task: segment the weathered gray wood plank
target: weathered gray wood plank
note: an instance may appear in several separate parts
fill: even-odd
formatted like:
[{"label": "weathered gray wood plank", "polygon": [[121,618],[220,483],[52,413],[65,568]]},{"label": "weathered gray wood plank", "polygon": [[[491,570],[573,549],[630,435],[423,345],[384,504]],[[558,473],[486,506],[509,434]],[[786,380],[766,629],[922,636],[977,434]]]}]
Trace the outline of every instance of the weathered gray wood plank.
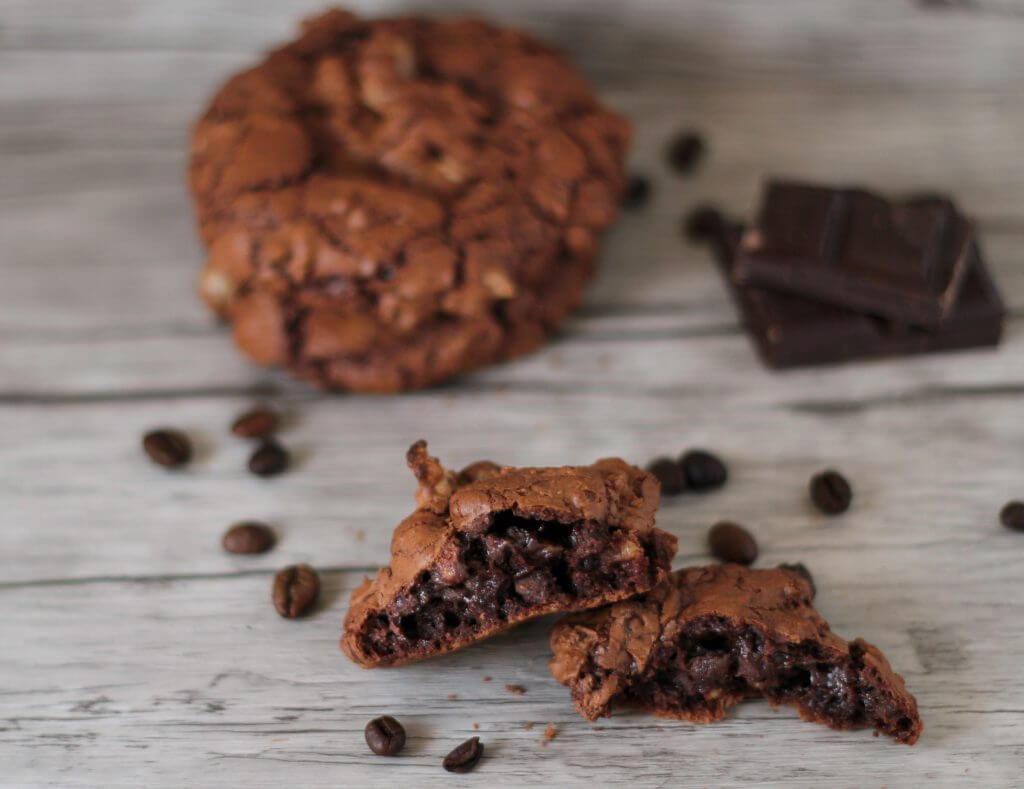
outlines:
[{"label": "weathered gray wood plank", "polygon": [[[0,0],[0,496],[0,786],[386,786],[414,784],[568,785],[1007,786],[1018,784],[1024,751],[1021,606],[1020,539],[995,521],[1000,504],[1021,491],[1024,384],[1024,160],[1021,156],[1024,1],[978,0],[940,12],[903,0],[558,2],[480,0],[480,11],[539,32],[565,47],[636,126],[634,166],[656,177],[654,203],[614,228],[586,305],[554,343],[531,357],[473,375],[437,391],[399,398],[327,397],[245,363],[191,292],[199,258],[183,176],[188,127],[211,89],[265,47],[288,37],[296,19],[319,2]],[[449,658],[400,670],[363,673],[346,662],[336,644],[349,592],[362,574],[385,560],[392,527],[411,507],[412,480],[401,461],[407,443],[421,436],[452,466],[485,457],[518,464],[582,462],[613,453],[637,462],[690,445],[710,445],[728,459],[733,479],[721,493],[666,502],[658,523],[680,536],[679,565],[707,560],[702,538],[709,523],[726,516],[750,525],[762,545],[761,565],[803,560],[818,578],[820,608],[840,633],[878,642],[918,696],[927,730],[914,750],[823,729],[751,702],[717,726],[693,727],[625,713],[590,729],[547,675],[546,621]],[[706,253],[679,240],[678,219],[698,200],[748,214],[769,173],[863,182],[885,190],[948,189],[980,220],[986,252],[1013,313],[1002,349],[773,375],[759,367]],[[243,471],[248,445],[226,435],[226,425],[263,390],[292,416],[282,439],[297,453],[296,471],[275,480],[256,480]],[[327,569],[324,608],[309,622],[282,622],[268,605],[270,574],[282,564],[302,560]],[[191,469],[174,475],[148,464],[137,445],[143,429],[166,422],[194,432],[200,451]],[[856,507],[840,520],[823,522],[806,501],[806,478],[826,464],[840,467],[856,485]],[[274,553],[245,559],[220,553],[224,526],[242,517],[267,518],[283,535]],[[660,163],[667,138],[688,125],[707,133],[712,152],[694,178],[673,179]],[[368,754],[360,732],[367,719],[384,711],[401,715],[412,735],[406,757],[386,762]],[[489,751],[478,775],[453,779],[438,766],[446,749],[470,735],[475,720]],[[548,720],[560,730],[553,743],[539,745]],[[528,687],[525,697],[505,694],[507,681]],[[359,1],[380,11],[406,3]]]},{"label": "weathered gray wood plank", "polygon": [[[4,590],[0,639],[19,648],[0,651],[0,673],[16,680],[0,694],[0,753],[6,785],[135,787],[140,785],[391,786],[398,782],[441,787],[460,783],[634,786],[757,784],[775,786],[960,784],[1010,785],[1017,780],[1023,737],[1018,723],[1024,704],[1018,673],[1020,632],[1005,625],[1023,614],[1018,573],[1013,562],[994,562],[982,552],[920,549],[916,561],[909,548],[889,553],[890,562],[850,563],[834,550],[815,560],[820,606],[840,633],[865,635],[882,646],[918,696],[928,728],[913,750],[859,733],[838,733],[800,721],[791,711],[753,702],[741,705],[724,723],[697,727],[624,712],[592,727],[574,715],[566,693],[547,674],[546,620],[452,656],[400,669],[364,671],[347,662],[336,646],[342,603],[359,574],[329,574],[324,610],[308,621],[281,621],[268,605],[269,574],[203,580],[46,586]],[[361,737],[365,721],[382,712],[398,715],[410,729],[408,752],[393,761],[371,755]],[[476,733],[486,744],[486,757],[474,775],[459,780],[443,772],[439,762],[449,748]],[[540,745],[548,721],[559,731],[556,740]],[[526,695],[509,695],[505,683],[522,684]],[[1001,546],[1013,551],[1012,535],[1003,535]]]},{"label": "weathered gray wood plank", "polygon": [[[155,400],[0,408],[0,461],[5,527],[0,533],[0,581],[228,572],[246,567],[271,568],[296,559],[338,567],[371,567],[386,561],[392,528],[411,510],[413,482],[402,461],[406,446],[425,436],[442,459],[456,468],[486,456],[510,464],[582,463],[615,453],[641,464],[654,455],[703,444],[725,453],[734,478],[722,493],[667,501],[658,522],[681,537],[681,561],[701,556],[706,528],[721,517],[748,522],[769,551],[797,558],[846,555],[853,566],[872,563],[914,558],[922,548],[954,561],[963,548],[997,558],[1006,540],[995,518],[1000,505],[1019,492],[1020,448],[1024,443],[1024,420],[1019,419],[1022,388],[971,382],[932,386],[926,368],[910,367],[903,374],[919,373],[920,389],[866,394],[852,374],[825,400],[811,391],[793,391],[789,402],[759,401],[759,379],[747,374],[746,397],[728,394],[744,385],[736,382],[652,395],[602,394],[595,384],[551,392],[458,392],[401,398],[344,398],[291,403],[298,422],[281,436],[299,458],[295,471],[272,481],[252,478],[244,468],[249,445],[227,435],[226,427],[248,400],[241,398]],[[857,507],[847,518],[826,524],[808,505],[805,486],[809,475],[828,464],[843,468],[857,488]],[[143,430],[161,424],[178,425],[196,435],[200,456],[188,470],[174,474],[149,464],[138,445]],[[226,525],[243,518],[265,518],[282,530],[281,548],[265,557],[240,559],[221,554],[218,540]]]}]

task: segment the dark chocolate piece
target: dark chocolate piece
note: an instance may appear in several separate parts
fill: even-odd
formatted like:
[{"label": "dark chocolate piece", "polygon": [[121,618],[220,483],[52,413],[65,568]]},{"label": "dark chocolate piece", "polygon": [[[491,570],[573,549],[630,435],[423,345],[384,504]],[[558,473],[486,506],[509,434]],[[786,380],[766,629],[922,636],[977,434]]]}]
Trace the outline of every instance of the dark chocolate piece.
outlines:
[{"label": "dark chocolate piece", "polygon": [[659,716],[706,723],[722,719],[730,706],[752,695],[795,707],[803,718],[839,729],[870,727],[905,744],[914,744],[923,728],[915,700],[878,648],[859,638],[849,643],[835,634],[811,604],[812,586],[801,572],[786,569],[756,570],[730,564],[682,569],[647,594],[611,606],[566,617],[553,627],[551,672],[557,680],[570,687],[576,709],[589,721],[610,713],[612,706],[625,702],[650,710]]},{"label": "dark chocolate piece", "polygon": [[725,228],[715,243],[718,259],[742,316],[743,321],[765,363],[774,369],[834,363],[856,359],[991,346],[998,345],[1002,332],[1004,307],[975,245],[972,254],[976,259],[954,312],[940,329],[931,332],[801,297],[751,286],[737,286],[729,276],[742,231],[736,224]]},{"label": "dark chocolate piece", "polygon": [[653,526],[660,488],[654,476],[617,459],[605,459],[585,467],[513,468],[486,462],[476,463],[457,474],[442,467],[420,440],[411,447],[406,458],[420,485],[416,498],[419,508],[399,525],[391,542],[391,563],[353,592],[341,646],[350,659],[365,667],[392,665],[422,659],[477,642],[526,620],[549,613],[583,610],[643,593],[668,576],[677,538]]},{"label": "dark chocolate piece", "polygon": [[743,235],[732,276],[737,283],[779,290],[913,325],[936,328],[951,316],[975,258],[973,227],[948,198],[892,202],[862,189],[839,189],[776,180],[766,186],[758,222]]}]

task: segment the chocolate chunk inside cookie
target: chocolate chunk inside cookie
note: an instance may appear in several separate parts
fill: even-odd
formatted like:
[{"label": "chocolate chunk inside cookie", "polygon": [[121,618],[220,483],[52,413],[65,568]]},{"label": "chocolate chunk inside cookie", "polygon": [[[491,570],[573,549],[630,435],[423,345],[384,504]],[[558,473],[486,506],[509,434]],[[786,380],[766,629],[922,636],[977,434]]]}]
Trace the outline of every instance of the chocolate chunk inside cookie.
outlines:
[{"label": "chocolate chunk inside cookie", "polygon": [[354,591],[341,646],[351,659],[364,666],[390,665],[428,657],[473,643],[530,618],[552,612],[579,610],[626,598],[645,591],[666,577],[677,540],[653,525],[659,496],[656,478],[617,459],[605,459],[587,467],[514,468],[479,462],[455,475],[427,453],[425,442],[418,442],[409,449],[408,462],[419,481],[418,509],[398,526],[393,539],[391,564]]},{"label": "chocolate chunk inside cookie", "polygon": [[859,638],[849,643],[835,635],[811,605],[812,586],[801,573],[787,569],[753,570],[734,565],[718,565],[680,570],[645,596],[562,619],[552,631],[552,675],[570,688],[578,712],[590,721],[608,713],[614,704],[628,701],[662,716],[704,723],[723,718],[728,707],[749,696],[761,696],[773,704],[788,704],[797,708],[801,717],[839,729],[870,727],[903,743],[914,744],[923,729],[914,698],[877,648]]}]

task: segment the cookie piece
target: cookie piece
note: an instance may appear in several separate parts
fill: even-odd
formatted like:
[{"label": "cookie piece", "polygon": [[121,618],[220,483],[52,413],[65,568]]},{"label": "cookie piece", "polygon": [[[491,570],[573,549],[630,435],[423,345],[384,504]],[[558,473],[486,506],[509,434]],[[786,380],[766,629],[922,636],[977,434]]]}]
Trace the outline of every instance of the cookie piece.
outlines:
[{"label": "cookie piece", "polygon": [[491,636],[518,623],[543,614],[584,609],[631,597],[666,579],[677,538],[653,527],[660,491],[655,477],[618,459],[605,459],[584,467],[532,468],[502,467],[490,462],[475,463],[457,474],[443,468],[421,440],[408,449],[407,460],[419,483],[416,511],[397,526],[391,545],[391,563],[354,590],[340,645],[354,662],[366,667],[400,664],[451,651]]},{"label": "cookie piece", "polygon": [[811,604],[812,586],[800,572],[787,569],[754,570],[730,564],[683,569],[642,597],[564,618],[551,632],[552,676],[570,687],[577,710],[589,721],[609,714],[613,703],[634,703],[660,716],[704,723],[722,719],[728,707],[749,696],[761,696],[774,705],[785,703],[795,707],[803,718],[839,729],[872,727],[902,743],[914,744],[923,729],[914,698],[877,648],[859,638],[849,643],[835,635]]},{"label": "cookie piece", "polygon": [[432,20],[410,17],[367,21],[337,9],[304,23],[299,40],[270,53],[262,63],[231,78],[217,93],[192,133],[189,175],[201,236],[208,253],[198,290],[213,311],[231,322],[238,347],[259,364],[281,365],[325,388],[391,392],[427,386],[466,370],[530,351],[575,307],[593,267],[599,234],[615,218],[625,183],[623,164],[631,134],[626,120],[602,107],[584,79],[556,52],[524,34],[472,20]]}]

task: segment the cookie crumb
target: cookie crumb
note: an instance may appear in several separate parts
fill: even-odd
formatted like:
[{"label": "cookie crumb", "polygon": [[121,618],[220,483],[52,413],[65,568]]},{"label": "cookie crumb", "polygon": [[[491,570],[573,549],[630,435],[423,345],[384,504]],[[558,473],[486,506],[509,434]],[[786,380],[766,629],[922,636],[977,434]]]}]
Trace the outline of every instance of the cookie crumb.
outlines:
[{"label": "cookie crumb", "polygon": [[448,700],[456,700],[458,697],[456,693],[451,693],[447,695]]},{"label": "cookie crumb", "polygon": [[523,723],[523,725],[525,730],[527,731],[531,731],[534,727],[535,726],[534,722],[530,721]]},{"label": "cookie crumb", "polygon": [[479,731],[480,727],[479,723],[477,722],[473,722],[472,727],[474,731]]},{"label": "cookie crumb", "polygon": [[553,740],[557,735],[557,731],[553,723],[554,722],[548,722],[544,732],[544,737],[546,741]]},{"label": "cookie crumb", "polygon": [[488,682],[492,681],[492,677],[489,675],[485,675],[483,678],[483,682]]},{"label": "cookie crumb", "polygon": [[363,542],[365,539],[365,530],[359,529],[354,533],[354,537],[355,541],[359,542]]},{"label": "cookie crumb", "polygon": [[505,688],[507,692],[513,695],[524,695],[526,692],[526,688],[521,685],[515,684],[506,684]]}]

